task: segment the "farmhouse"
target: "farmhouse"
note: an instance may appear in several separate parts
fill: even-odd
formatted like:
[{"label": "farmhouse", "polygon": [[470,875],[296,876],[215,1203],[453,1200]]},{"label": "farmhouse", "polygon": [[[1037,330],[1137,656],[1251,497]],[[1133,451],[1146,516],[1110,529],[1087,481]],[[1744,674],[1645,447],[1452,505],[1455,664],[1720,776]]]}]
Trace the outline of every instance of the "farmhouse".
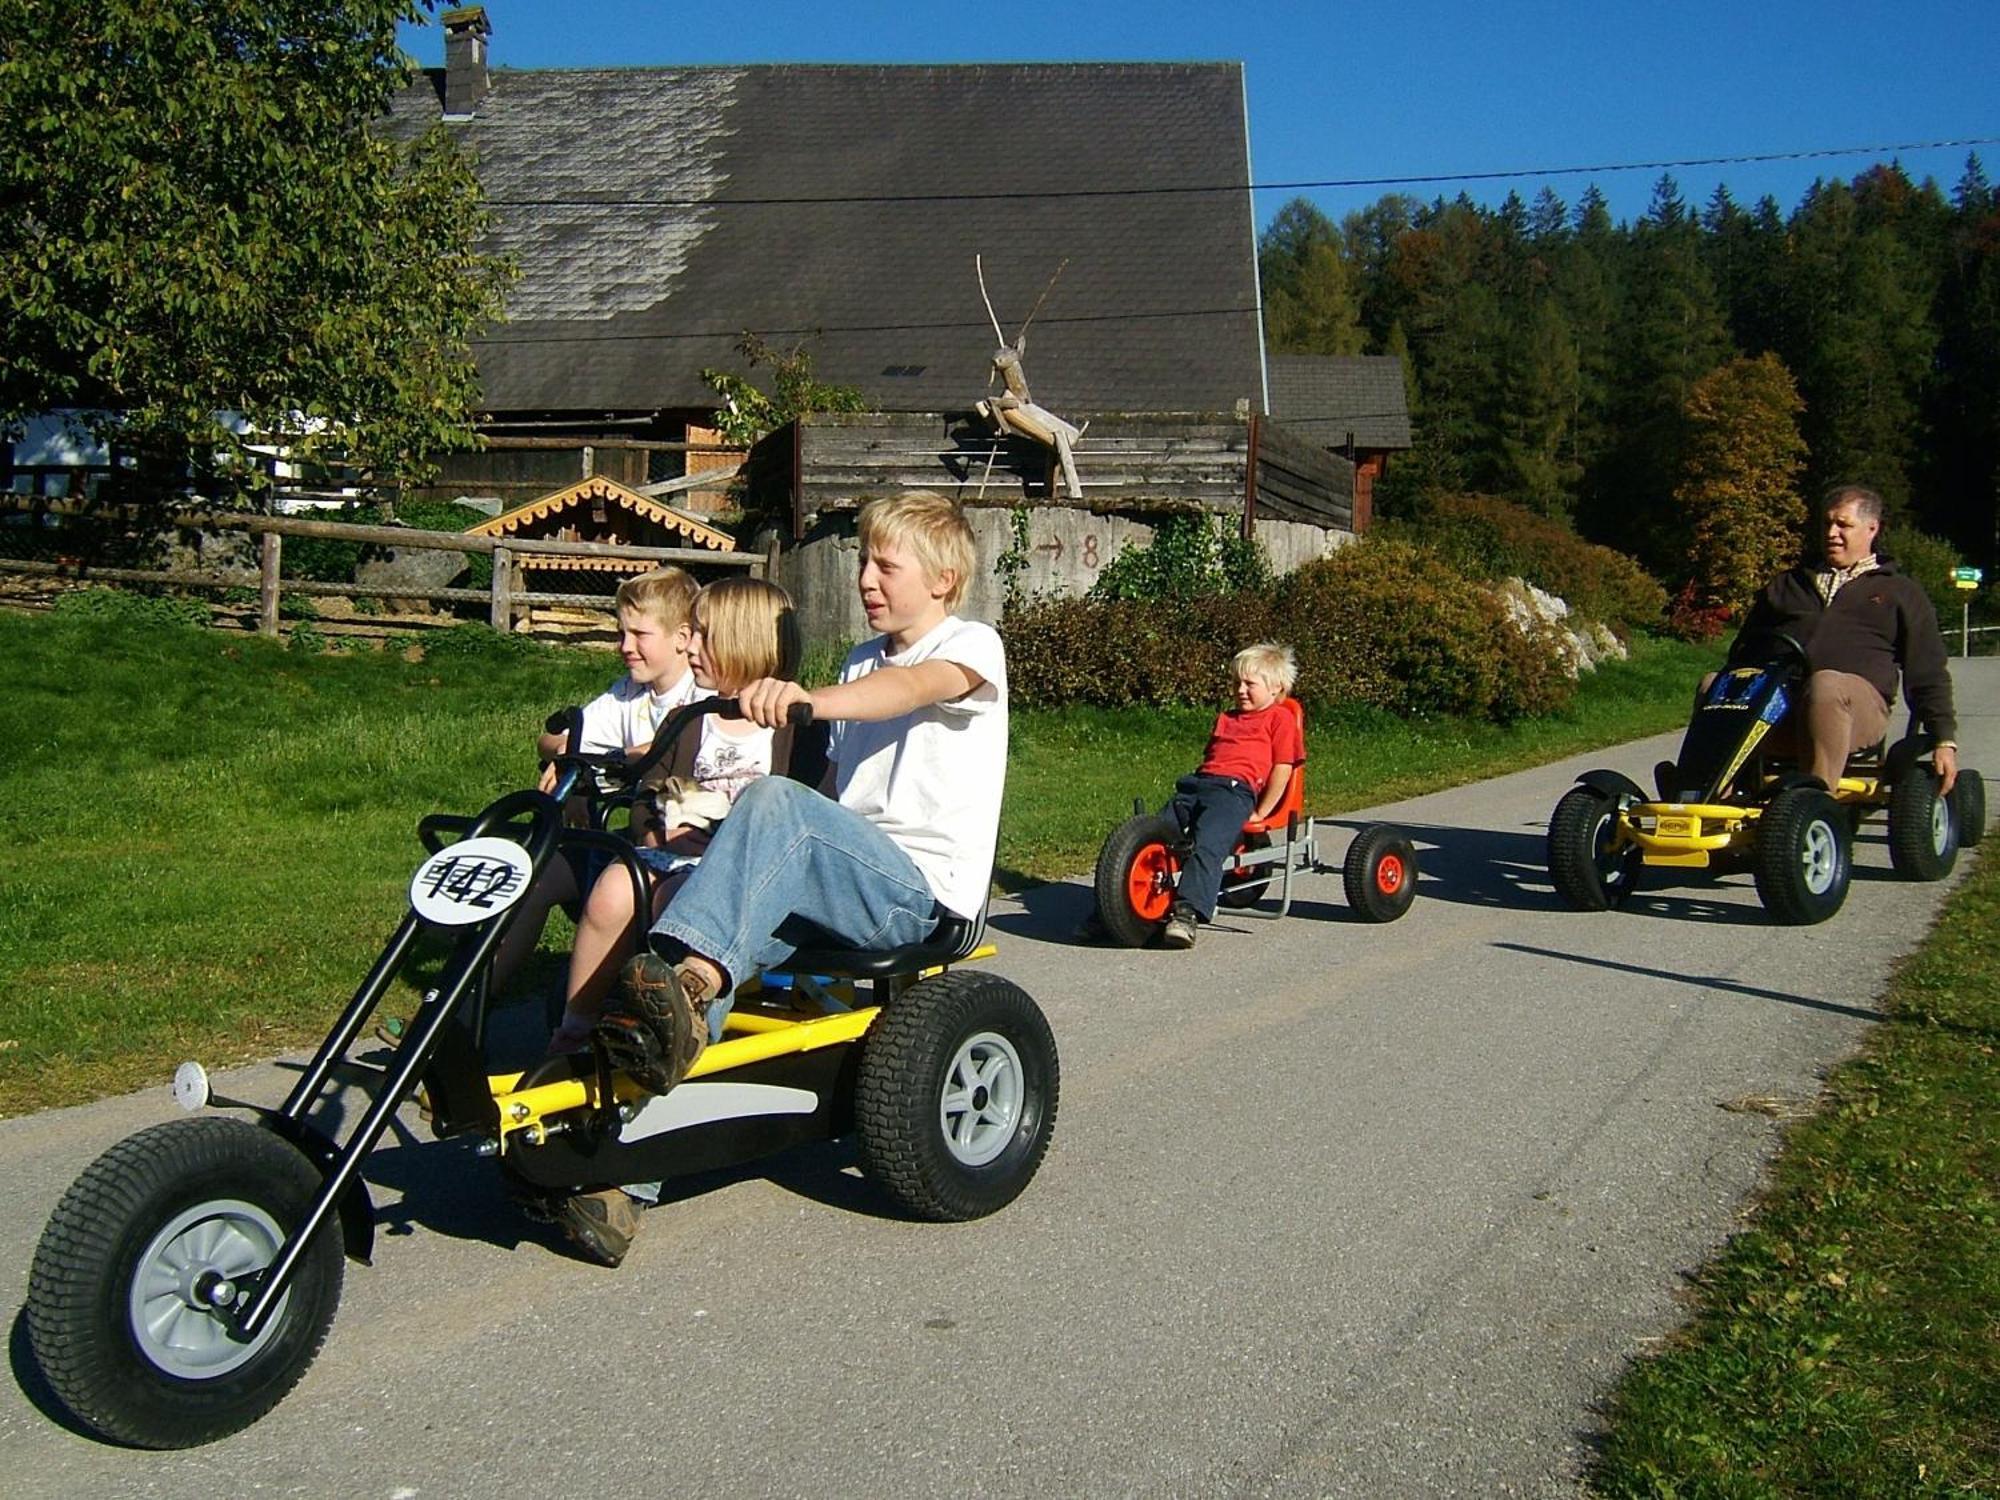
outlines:
[{"label": "farmhouse", "polygon": [[[1206,508],[1246,527],[1302,524],[1312,553],[1355,526],[1352,473],[1342,459],[1268,421],[1243,73],[1240,63],[673,67],[521,71],[490,66],[487,15],[474,5],[445,13],[446,67],[422,74],[395,105],[394,128],[415,131],[441,120],[474,155],[494,216],[489,248],[517,262],[507,321],[476,343],[488,450],[453,458],[440,488],[516,504],[600,474],[697,512],[723,494],[700,471],[739,456],[714,452],[717,393],[704,370],[747,374],[742,336],[810,355],[814,378],[858,388],[867,414],[800,423],[763,444],[742,480],[786,546],[841,536],[840,517],[873,492],[926,484],[996,511],[986,522],[1004,532],[1013,505],[1071,511],[1071,535],[1047,549],[1057,586],[1077,584],[1150,514]],[[1003,421],[977,404],[1007,394],[994,361],[1003,344],[1014,347],[1024,404],[1076,435],[1060,454],[1033,420]]]}]

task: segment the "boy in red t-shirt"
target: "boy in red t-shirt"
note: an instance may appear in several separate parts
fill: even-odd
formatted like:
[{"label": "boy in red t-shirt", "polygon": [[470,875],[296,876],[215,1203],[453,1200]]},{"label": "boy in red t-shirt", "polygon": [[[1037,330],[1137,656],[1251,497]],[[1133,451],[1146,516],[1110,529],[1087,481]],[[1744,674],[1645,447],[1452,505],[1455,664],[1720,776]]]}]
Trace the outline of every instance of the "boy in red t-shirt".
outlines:
[{"label": "boy in red t-shirt", "polygon": [[1223,866],[1248,820],[1266,818],[1279,804],[1295,769],[1306,757],[1299,717],[1282,703],[1296,681],[1296,661],[1291,647],[1264,641],[1246,648],[1233,657],[1236,708],[1219,714],[1198,771],[1180,778],[1168,810],[1193,841],[1161,939],[1166,947],[1184,949],[1194,945],[1197,925],[1212,919],[1220,889]]}]

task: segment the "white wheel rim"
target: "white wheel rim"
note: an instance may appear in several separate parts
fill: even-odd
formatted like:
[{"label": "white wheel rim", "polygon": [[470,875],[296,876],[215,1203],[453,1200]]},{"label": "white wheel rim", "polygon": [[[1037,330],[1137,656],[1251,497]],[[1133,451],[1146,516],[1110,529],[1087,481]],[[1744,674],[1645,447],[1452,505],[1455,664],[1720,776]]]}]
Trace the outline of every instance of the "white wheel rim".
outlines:
[{"label": "white wheel rim", "polygon": [[948,1152],[957,1163],[969,1167],[984,1166],[998,1157],[1013,1138],[1021,1118],[1025,1099],[1026,1074],[1019,1054],[1011,1042],[995,1032],[981,1032],[961,1043],[946,1072],[939,1108],[939,1124]]},{"label": "white wheel rim", "polygon": [[130,1325],[135,1344],[148,1361],[168,1374],[182,1379],[213,1379],[234,1370],[256,1355],[280,1328],[289,1290],[256,1336],[246,1342],[235,1335],[222,1309],[244,1294],[240,1281],[272,1264],[286,1236],[264,1209],[240,1200],[216,1200],[187,1209],[168,1222],[151,1240],[136,1263],[128,1301]]},{"label": "white wheel rim", "polygon": [[1834,884],[1839,862],[1838,836],[1831,824],[1817,819],[1806,827],[1802,844],[1801,859],[1806,888],[1815,896],[1826,895]]},{"label": "white wheel rim", "polygon": [[1951,827],[1949,799],[1943,796],[1934,797],[1932,804],[1931,835],[1934,852],[1941,857],[1949,846]]}]

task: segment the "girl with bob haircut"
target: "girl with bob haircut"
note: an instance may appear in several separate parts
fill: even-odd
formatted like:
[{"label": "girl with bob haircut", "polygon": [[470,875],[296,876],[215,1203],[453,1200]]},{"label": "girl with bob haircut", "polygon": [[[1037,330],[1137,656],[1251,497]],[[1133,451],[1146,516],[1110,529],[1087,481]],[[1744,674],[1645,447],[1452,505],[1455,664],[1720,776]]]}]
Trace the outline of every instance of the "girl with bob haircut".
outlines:
[{"label": "girl with bob haircut", "polygon": [[[679,770],[659,790],[656,813],[638,855],[651,875],[648,921],[655,920],[705,849],[713,830],[748,785],[765,775],[785,773],[790,761],[790,733],[710,713],[682,743],[693,745],[691,757],[677,744],[673,762]],[[738,575],[709,584],[695,598],[691,615],[690,662],[698,688],[728,698],[758,679],[795,679],[803,649],[796,614],[787,591],[763,580]],[[550,1041],[551,1054],[583,1050],[617,970],[638,942],[635,896],[629,871],[619,862],[602,872],[592,887],[578,927],[570,964],[563,1018]]]}]

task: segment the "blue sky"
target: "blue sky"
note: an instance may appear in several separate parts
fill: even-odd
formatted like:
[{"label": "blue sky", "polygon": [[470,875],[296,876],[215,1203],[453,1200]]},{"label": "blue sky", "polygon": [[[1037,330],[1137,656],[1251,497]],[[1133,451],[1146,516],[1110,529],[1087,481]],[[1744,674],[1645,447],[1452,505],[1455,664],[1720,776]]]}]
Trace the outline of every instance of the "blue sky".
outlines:
[{"label": "blue sky", "polygon": [[[1799,0],[1561,3],[1200,4],[1177,0],[1102,4],[927,5],[761,0],[732,9],[655,0],[487,0],[495,65],[533,68],[767,62],[881,62],[1242,60],[1247,68],[1253,173],[1260,184],[1394,177],[1797,152],[2000,135],[2000,0],[1908,0],[1898,5]],[[1658,171],[1304,190],[1335,219],[1392,191],[1499,202],[1512,187],[1530,202],[1545,182],[1571,205],[1594,180],[1622,220],[1643,212]],[[1746,204],[1770,192],[1788,212],[1815,177],[1853,177],[1873,156],[1674,168],[1685,198],[1700,204],[1720,181]],[[1900,153],[1911,176],[1957,182],[1967,146]],[[405,29],[404,48],[427,66],[442,63],[442,35],[435,25]],[[1298,189],[1259,192],[1260,226]],[[1991,179],[2000,181],[2000,144],[1977,147]]]}]

